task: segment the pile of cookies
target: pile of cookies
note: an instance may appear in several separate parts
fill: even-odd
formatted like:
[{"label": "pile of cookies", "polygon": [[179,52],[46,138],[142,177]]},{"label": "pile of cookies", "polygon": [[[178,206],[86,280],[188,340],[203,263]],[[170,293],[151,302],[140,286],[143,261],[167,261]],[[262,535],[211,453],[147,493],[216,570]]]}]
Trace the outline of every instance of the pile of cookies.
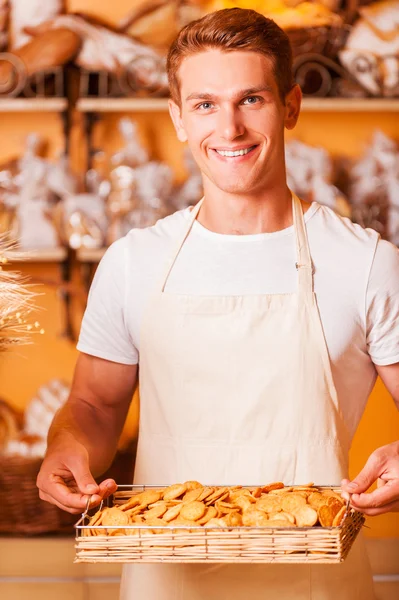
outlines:
[{"label": "pile of cookies", "polygon": [[[247,527],[311,527],[315,526],[330,527],[339,526],[346,512],[345,502],[339,493],[332,489],[318,488],[311,483],[304,486],[286,487],[283,483],[278,482],[256,488],[234,487],[206,487],[195,481],[189,481],[182,484],[175,484],[163,489],[150,489],[134,494],[127,501],[99,511],[91,517],[86,535],[138,535],[138,529],[146,526],[146,533],[158,533],[171,532],[169,528],[175,526],[189,528],[202,526],[224,528]],[[91,529],[95,525],[110,529]]]}]

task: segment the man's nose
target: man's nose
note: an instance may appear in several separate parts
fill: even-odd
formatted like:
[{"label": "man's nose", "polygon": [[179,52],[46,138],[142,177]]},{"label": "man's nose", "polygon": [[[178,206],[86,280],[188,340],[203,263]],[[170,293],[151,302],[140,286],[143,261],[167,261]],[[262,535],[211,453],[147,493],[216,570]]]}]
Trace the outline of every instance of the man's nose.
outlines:
[{"label": "man's nose", "polygon": [[222,138],[230,141],[244,134],[245,128],[238,110],[234,108],[223,108],[219,111],[218,118],[218,133]]}]

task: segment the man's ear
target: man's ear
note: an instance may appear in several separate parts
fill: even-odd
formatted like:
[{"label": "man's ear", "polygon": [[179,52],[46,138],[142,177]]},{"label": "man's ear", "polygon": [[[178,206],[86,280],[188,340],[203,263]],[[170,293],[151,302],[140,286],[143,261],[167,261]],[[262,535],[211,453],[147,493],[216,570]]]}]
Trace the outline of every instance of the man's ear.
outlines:
[{"label": "man's ear", "polygon": [[177,134],[178,140],[182,142],[187,142],[187,137],[181,116],[181,109],[174,101],[170,99],[168,105],[169,103],[169,112]]},{"label": "man's ear", "polygon": [[286,96],[285,101],[285,118],[284,122],[285,128],[289,130],[294,129],[298,120],[301,106],[302,94],[300,86],[297,84],[295,84]]}]

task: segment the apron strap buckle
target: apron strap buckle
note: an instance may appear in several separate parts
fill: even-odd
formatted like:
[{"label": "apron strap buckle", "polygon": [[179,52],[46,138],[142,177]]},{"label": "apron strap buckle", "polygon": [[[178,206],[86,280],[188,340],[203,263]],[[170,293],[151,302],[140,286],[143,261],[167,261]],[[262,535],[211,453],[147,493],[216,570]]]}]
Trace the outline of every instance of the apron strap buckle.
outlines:
[{"label": "apron strap buckle", "polygon": [[310,269],[314,274],[314,269],[313,265],[302,264],[297,262],[295,264],[296,270],[299,270],[301,268],[306,268]]}]

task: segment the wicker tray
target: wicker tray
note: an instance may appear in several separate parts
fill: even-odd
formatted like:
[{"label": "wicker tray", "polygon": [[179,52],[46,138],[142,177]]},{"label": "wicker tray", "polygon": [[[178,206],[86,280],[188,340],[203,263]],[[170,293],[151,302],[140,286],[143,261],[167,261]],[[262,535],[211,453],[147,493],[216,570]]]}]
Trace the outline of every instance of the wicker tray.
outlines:
[{"label": "wicker tray", "polygon": [[[174,563],[321,563],[333,564],[344,561],[353,543],[365,520],[363,514],[349,508],[340,526],[327,528],[318,526],[302,528],[298,527],[231,527],[225,528],[175,526],[168,531],[161,527],[147,526],[88,526],[89,517],[84,513],[76,525],[76,555],[75,562],[90,562],[153,563],[157,562]],[[134,493],[153,487],[160,490],[160,486],[120,486],[113,499],[113,505],[122,504]],[[116,530],[136,531],[135,535],[115,535]],[[162,533],[155,535],[148,531],[162,528]],[[325,488],[340,490],[331,486],[316,486],[320,489]]]},{"label": "wicker tray", "polygon": [[[72,515],[51,504],[40,499],[36,481],[42,462],[40,458],[0,455],[0,535],[27,535],[31,536],[46,534],[73,534],[76,515]],[[108,471],[102,476],[101,480],[109,477],[117,480],[127,476],[133,477],[133,471],[135,452],[135,443],[122,451],[118,451],[112,464]]]}]

